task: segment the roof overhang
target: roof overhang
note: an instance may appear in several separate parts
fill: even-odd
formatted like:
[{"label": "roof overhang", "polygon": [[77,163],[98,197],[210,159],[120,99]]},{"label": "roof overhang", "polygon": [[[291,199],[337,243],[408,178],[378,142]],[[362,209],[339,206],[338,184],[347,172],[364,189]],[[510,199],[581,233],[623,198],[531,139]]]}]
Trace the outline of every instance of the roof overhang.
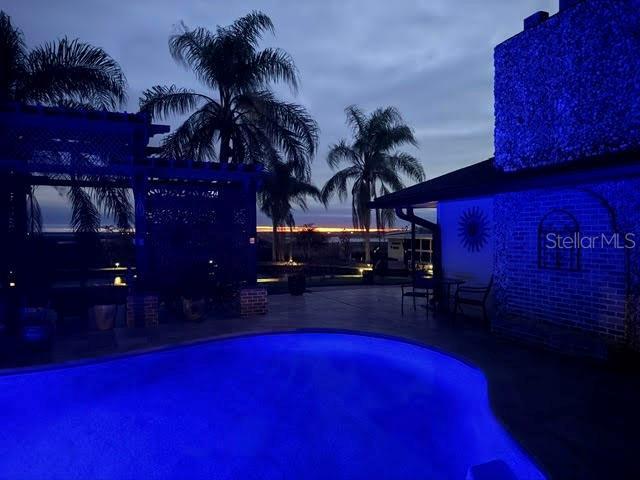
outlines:
[{"label": "roof overhang", "polygon": [[547,167],[510,172],[501,171],[494,166],[493,159],[489,159],[399,191],[381,197],[370,203],[370,208],[423,208],[436,207],[439,202],[488,196],[504,193],[543,188],[566,187],[576,187],[586,184],[640,177],[640,152],[631,151],[617,154],[590,158]]}]

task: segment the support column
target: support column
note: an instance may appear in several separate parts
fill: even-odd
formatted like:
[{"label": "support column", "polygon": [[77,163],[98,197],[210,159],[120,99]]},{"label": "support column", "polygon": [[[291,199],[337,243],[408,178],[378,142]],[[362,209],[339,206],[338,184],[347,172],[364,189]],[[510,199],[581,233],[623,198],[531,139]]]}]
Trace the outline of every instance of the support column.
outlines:
[{"label": "support column", "polygon": [[245,194],[247,209],[247,226],[248,237],[244,240],[249,243],[246,248],[247,254],[247,283],[254,286],[257,282],[257,226],[256,181],[252,179],[245,183]]},{"label": "support column", "polygon": [[[413,220],[411,223],[411,263],[412,283],[416,284],[415,283],[416,269],[416,255],[415,251],[416,235],[416,225]],[[408,210],[409,215],[413,215],[413,209]]]},{"label": "support column", "polygon": [[0,234],[4,240],[5,246],[0,252],[0,285],[4,288],[14,288],[10,283],[18,285],[22,261],[25,253],[27,226],[27,211],[26,196],[28,187],[23,176],[11,174],[0,177],[1,204],[0,209]]},{"label": "support column", "polygon": [[440,225],[434,224],[434,228],[431,230],[432,234],[432,260],[434,276],[440,278],[443,276],[442,259],[442,249],[441,234],[441,230]]},{"label": "support column", "polygon": [[2,238],[3,247],[0,252],[0,302],[0,323],[4,323],[10,329],[15,328],[15,322],[21,299],[20,293],[26,285],[24,267],[26,251],[27,229],[27,220],[26,197],[28,186],[23,175],[3,174],[0,177],[0,238]]},{"label": "support column", "polygon": [[135,235],[134,239],[136,263],[136,268],[137,280],[136,285],[143,290],[147,288],[148,284],[148,273],[149,269],[148,256],[148,252],[146,242],[147,233],[146,210],[146,200],[148,184],[146,177],[142,175],[139,175],[134,178],[133,189],[135,208]]}]

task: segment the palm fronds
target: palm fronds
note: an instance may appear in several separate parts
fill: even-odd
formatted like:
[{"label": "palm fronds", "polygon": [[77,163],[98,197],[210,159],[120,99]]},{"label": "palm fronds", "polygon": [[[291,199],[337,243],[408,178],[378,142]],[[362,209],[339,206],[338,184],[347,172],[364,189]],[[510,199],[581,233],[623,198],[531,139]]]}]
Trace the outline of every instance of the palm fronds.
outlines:
[{"label": "palm fronds", "polygon": [[84,189],[76,184],[67,189],[67,194],[72,206],[72,211],[71,226],[74,231],[80,233],[95,233],[99,230],[100,224],[100,213],[92,201],[90,194]]},{"label": "palm fronds", "polygon": [[195,109],[204,102],[214,102],[210,97],[197,93],[192,90],[171,85],[172,86],[155,86],[144,91],[142,97],[139,102],[140,111],[149,114],[150,118],[155,119],[163,119],[171,115],[183,115]]},{"label": "palm fronds", "polygon": [[[258,199],[261,210],[272,220],[274,231],[281,226],[295,227],[295,221],[292,208],[297,207],[304,211],[308,209],[307,199],[311,198],[319,201],[322,197],[319,189],[305,179],[300,178],[295,174],[297,166],[290,162],[275,161],[269,165],[264,181],[258,193]],[[274,256],[282,255],[278,248],[274,248]],[[274,237],[274,245],[277,245],[277,238]]]},{"label": "palm fronds", "polygon": [[96,206],[103,211],[104,214],[111,217],[114,221],[116,226],[121,230],[130,230],[133,219],[133,209],[129,195],[128,190],[124,188],[106,185],[92,188],[90,191]]},{"label": "palm fronds", "polygon": [[50,42],[36,48],[29,53],[26,60],[26,72],[17,89],[17,100],[55,105],[67,99],[91,105],[99,109],[115,109],[126,101],[126,80],[120,66],[102,49],[80,41],[76,39],[70,40],[65,37],[55,42]]},{"label": "palm fronds", "polygon": [[208,95],[173,86],[155,86],[145,91],[140,101],[140,108],[157,118],[164,118],[170,115],[191,114],[181,127],[167,137],[162,146],[166,157],[230,161],[234,163],[252,163],[261,162],[267,165],[282,158],[296,167],[296,173],[300,178],[310,176],[310,163],[317,150],[318,125],[301,105],[279,100],[270,89],[272,83],[285,83],[295,92],[299,84],[299,76],[294,61],[288,53],[278,48],[257,49],[264,34],[274,32],[273,23],[267,15],[255,10],[226,27],[217,27],[214,32],[203,28],[190,29],[183,23],[179,24],[175,33],[169,37],[169,51],[177,63],[194,72],[197,79],[215,93]]},{"label": "palm fronds", "polygon": [[37,234],[42,232],[42,218],[41,209],[35,193],[37,186],[31,186],[27,194],[27,229],[29,233],[33,234]]},{"label": "palm fronds", "polygon": [[[59,106],[79,110],[114,109],[125,103],[127,84],[126,79],[118,63],[101,48],[73,39],[64,38],[39,46],[27,52],[21,30],[12,25],[10,17],[5,13],[0,11],[0,103],[11,101]],[[61,189],[71,202],[72,210],[72,226],[75,231],[96,232],[100,226],[100,208],[107,215],[112,216],[120,228],[128,228],[131,222],[132,208],[125,190],[108,186],[93,190],[87,190],[76,185],[66,189]],[[27,195],[28,228],[30,232],[37,233],[42,229],[42,215],[33,188]],[[73,162],[82,162],[83,158],[74,158]]]},{"label": "palm fronds", "polygon": [[[354,227],[365,229],[365,250],[367,263],[370,258],[368,235],[371,224],[371,216],[369,204],[380,193],[381,195],[404,188],[403,176],[416,181],[423,181],[424,171],[419,161],[408,153],[395,150],[404,145],[417,146],[412,129],[404,123],[400,113],[395,107],[378,108],[368,115],[354,104],[345,109],[347,124],[351,129],[353,137],[351,144],[345,139],[331,146],[327,158],[327,163],[334,170],[346,163],[346,168],[337,171],[327,182],[321,192],[321,200],[327,204],[334,195],[341,201],[345,201],[348,196],[350,183],[351,187],[352,218]],[[393,212],[386,210],[376,212],[376,224],[379,229],[393,224]]]},{"label": "palm fronds", "polygon": [[0,76],[0,102],[4,102],[15,99],[15,93],[16,85],[25,74],[25,60],[27,56],[27,52],[22,32],[12,25],[11,18],[4,12],[0,11],[0,70],[2,73]]}]

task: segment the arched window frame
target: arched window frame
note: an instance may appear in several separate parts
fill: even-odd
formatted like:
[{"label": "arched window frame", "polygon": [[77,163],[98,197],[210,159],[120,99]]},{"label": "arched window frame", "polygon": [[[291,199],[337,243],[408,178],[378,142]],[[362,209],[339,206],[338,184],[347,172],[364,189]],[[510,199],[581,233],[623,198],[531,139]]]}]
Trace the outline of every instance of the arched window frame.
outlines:
[{"label": "arched window frame", "polygon": [[[576,217],[566,210],[562,209],[553,209],[543,216],[538,225],[538,268],[543,269],[566,271],[581,271],[581,251],[579,243],[580,230],[580,226]],[[551,249],[546,246],[547,238],[549,233],[559,234],[564,236],[577,234],[576,243],[572,248],[559,248]],[[552,215],[559,215],[563,216],[567,223],[562,229],[562,231],[554,230],[545,225]]]}]

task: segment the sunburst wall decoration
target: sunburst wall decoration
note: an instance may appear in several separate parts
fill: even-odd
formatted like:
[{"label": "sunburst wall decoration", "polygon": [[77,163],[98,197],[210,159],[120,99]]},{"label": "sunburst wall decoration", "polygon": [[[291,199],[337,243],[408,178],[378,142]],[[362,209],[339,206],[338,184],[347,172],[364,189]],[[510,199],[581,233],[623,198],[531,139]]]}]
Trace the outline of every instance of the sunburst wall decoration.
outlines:
[{"label": "sunburst wall decoration", "polygon": [[487,218],[485,214],[478,206],[465,210],[460,217],[458,230],[460,239],[462,244],[468,251],[477,252],[481,250],[486,244],[488,237]]}]

